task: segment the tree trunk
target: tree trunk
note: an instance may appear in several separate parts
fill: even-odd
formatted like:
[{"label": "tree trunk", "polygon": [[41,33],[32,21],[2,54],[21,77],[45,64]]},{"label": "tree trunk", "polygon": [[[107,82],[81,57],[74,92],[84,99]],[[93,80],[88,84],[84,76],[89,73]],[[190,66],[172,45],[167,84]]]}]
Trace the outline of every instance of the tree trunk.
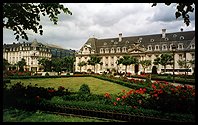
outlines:
[{"label": "tree trunk", "polygon": [[166,65],[164,65],[164,73],[166,73]]},{"label": "tree trunk", "polygon": [[127,74],[127,65],[125,65],[125,74]]}]

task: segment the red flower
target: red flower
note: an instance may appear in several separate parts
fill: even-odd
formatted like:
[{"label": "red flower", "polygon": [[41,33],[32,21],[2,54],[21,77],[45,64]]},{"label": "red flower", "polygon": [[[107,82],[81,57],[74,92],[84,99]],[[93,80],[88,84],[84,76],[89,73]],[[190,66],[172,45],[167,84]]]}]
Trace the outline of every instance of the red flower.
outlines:
[{"label": "red flower", "polygon": [[115,107],[117,104],[116,102],[113,103]]},{"label": "red flower", "polygon": [[128,96],[125,95],[121,97],[123,98],[121,99],[124,99]]},{"label": "red flower", "polygon": [[119,98],[115,99],[118,101],[121,99]]},{"label": "red flower", "polygon": [[143,90],[145,93],[146,89],[146,88],[144,88]]},{"label": "red flower", "polygon": [[158,94],[155,94],[152,96],[157,97],[158,97]]}]

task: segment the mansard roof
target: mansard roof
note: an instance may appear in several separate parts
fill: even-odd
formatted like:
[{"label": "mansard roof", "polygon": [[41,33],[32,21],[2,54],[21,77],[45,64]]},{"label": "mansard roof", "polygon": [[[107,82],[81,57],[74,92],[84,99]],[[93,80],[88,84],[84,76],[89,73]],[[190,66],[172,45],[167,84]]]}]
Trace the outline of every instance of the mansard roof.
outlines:
[{"label": "mansard roof", "polygon": [[154,49],[155,45],[159,45],[160,47],[164,44],[168,45],[166,46],[171,46],[169,45],[175,43],[177,47],[180,42],[181,45],[182,43],[184,48],[187,48],[195,36],[195,31],[185,31],[181,32],[166,33],[165,38],[162,38],[162,34],[158,34],[144,35],[136,36],[122,37],[122,41],[120,43],[118,37],[116,38],[108,38],[104,39],[90,38],[88,40],[85,44],[87,44],[91,45],[91,48],[95,50],[98,54],[100,52],[100,48],[110,48],[125,47],[130,48],[136,41],[136,43],[139,42],[146,50],[149,44],[150,45],[152,46],[152,49]]}]

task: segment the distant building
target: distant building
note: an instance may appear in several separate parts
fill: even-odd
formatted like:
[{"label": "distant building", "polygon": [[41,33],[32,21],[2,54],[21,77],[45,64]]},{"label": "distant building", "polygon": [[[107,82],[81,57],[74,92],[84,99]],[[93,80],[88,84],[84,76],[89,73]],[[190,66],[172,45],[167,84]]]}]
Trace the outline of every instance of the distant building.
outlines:
[{"label": "distant building", "polygon": [[53,58],[57,58],[57,57],[61,58],[65,56],[74,56],[74,50],[70,50],[64,49],[54,45],[48,45],[38,42],[36,39],[31,42],[16,43],[10,44],[4,44],[3,47],[3,58],[7,60],[8,60],[9,63],[13,65],[15,64],[23,58],[25,59],[26,63],[25,70],[30,71],[40,71],[41,69],[41,65],[38,64],[38,59],[43,58],[49,58],[49,59]]},{"label": "distant building", "polygon": [[[183,73],[182,68],[179,67],[177,62],[179,59],[194,60],[195,58],[195,31],[188,31],[184,32],[182,29],[180,32],[166,33],[166,29],[162,29],[162,33],[160,34],[145,35],[137,36],[123,37],[121,32],[117,38],[98,39],[96,38],[89,38],[76,55],[75,71],[80,71],[80,67],[78,65],[79,62],[83,61],[87,62],[90,58],[91,55],[96,55],[102,58],[103,65],[97,64],[96,66],[96,70],[98,73],[113,69],[115,69],[119,72],[125,72],[125,65],[117,65],[117,60],[124,56],[124,55],[128,55],[136,57],[139,61],[142,60],[152,60],[152,65],[147,68],[146,71],[148,73],[152,71],[152,67],[154,66],[153,62],[155,58],[159,57],[163,53],[173,53],[172,48],[172,44],[176,45],[175,60],[175,71],[178,73]],[[132,65],[128,66],[127,71],[133,74],[137,71],[139,75],[142,70],[143,72],[143,68],[140,64],[138,65]],[[93,72],[93,66],[88,65],[81,68],[81,71],[86,72],[91,69]],[[172,73],[174,67],[167,64],[166,71]],[[162,65],[158,65],[158,73],[164,70]],[[190,74],[195,71],[193,65],[190,69]]]}]

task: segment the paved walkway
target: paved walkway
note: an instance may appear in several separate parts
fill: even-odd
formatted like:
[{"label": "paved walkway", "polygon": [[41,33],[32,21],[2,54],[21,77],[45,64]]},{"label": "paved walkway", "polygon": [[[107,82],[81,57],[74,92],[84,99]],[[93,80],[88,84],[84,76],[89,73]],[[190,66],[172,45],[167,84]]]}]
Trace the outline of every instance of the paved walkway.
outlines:
[{"label": "paved walkway", "polygon": [[[146,79],[142,78],[133,78],[129,77],[131,78],[127,77],[129,79],[142,80],[146,81]],[[176,86],[181,85],[183,86],[183,84],[177,83],[167,82]],[[188,86],[195,87],[195,85],[184,84]],[[155,82],[157,80],[151,80],[151,82]],[[160,81],[159,79],[158,81]]]}]

